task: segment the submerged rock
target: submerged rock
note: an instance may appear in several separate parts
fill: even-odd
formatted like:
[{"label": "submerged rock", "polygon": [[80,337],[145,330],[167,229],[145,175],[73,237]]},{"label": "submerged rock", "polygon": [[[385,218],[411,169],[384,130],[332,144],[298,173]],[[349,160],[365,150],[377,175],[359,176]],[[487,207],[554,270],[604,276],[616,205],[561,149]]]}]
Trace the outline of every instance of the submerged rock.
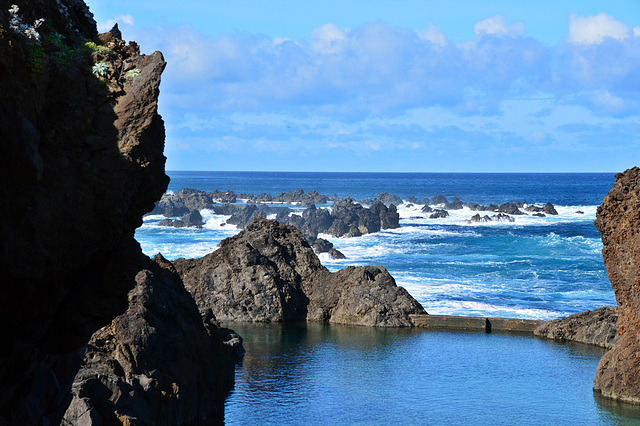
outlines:
[{"label": "submerged rock", "polygon": [[612,349],[604,355],[599,364],[594,381],[594,390],[601,393],[604,397],[629,403],[640,404],[640,318],[640,300],[637,296],[640,292],[640,217],[638,213],[640,204],[640,169],[636,167],[616,175],[616,181],[598,209],[595,225],[601,234],[603,245],[603,257],[605,266],[618,303],[618,332],[620,336]]},{"label": "submerged rock", "polygon": [[292,226],[280,224],[276,221],[258,218],[237,235],[222,241],[218,250],[200,259],[177,259],[174,263],[187,288],[193,295],[201,311],[210,309],[220,321],[279,322],[300,320],[379,326],[411,326],[410,314],[425,313],[421,305],[402,287],[397,287],[393,279],[383,267],[349,267],[333,274],[323,266],[300,231]]},{"label": "submerged rock", "polygon": [[590,311],[586,311],[563,318],[553,320],[546,322],[534,330],[534,335],[548,339],[562,341],[572,341],[599,346],[609,349],[614,345],[618,338],[617,331],[617,307],[605,307]]}]

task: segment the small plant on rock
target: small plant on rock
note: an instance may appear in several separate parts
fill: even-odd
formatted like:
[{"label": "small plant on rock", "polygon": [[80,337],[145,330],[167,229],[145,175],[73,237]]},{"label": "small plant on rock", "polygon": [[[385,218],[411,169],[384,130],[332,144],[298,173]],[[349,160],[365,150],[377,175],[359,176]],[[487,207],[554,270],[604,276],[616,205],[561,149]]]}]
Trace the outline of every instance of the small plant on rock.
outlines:
[{"label": "small plant on rock", "polygon": [[101,77],[106,77],[109,71],[109,66],[104,60],[93,65],[92,69],[92,73],[96,76]]},{"label": "small plant on rock", "polygon": [[126,72],[125,77],[125,78],[132,79],[140,75],[141,71],[140,69],[136,68]]}]

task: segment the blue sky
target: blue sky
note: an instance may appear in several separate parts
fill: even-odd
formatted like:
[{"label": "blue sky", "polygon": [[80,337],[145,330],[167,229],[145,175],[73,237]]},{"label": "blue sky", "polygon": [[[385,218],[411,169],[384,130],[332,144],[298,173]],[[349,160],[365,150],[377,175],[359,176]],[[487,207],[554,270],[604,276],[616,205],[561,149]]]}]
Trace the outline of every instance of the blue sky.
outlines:
[{"label": "blue sky", "polygon": [[618,172],[640,163],[640,4],[637,0],[583,1],[372,0],[172,1],[136,2],[117,0],[92,0],[87,2],[103,32],[117,21],[125,39],[138,41],[144,54],[160,49],[168,62],[161,87],[160,108],[167,131],[166,148],[167,170],[367,171],[448,172]]}]

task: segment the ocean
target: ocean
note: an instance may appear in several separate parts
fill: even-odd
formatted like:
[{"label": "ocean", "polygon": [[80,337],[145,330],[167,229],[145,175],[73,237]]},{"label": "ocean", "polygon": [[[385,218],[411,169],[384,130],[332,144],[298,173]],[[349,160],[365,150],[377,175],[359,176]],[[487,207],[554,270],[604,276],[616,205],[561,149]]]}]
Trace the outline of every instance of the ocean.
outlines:
[{"label": "ocean", "polygon": [[[418,424],[513,425],[561,424],[566,425],[623,425],[640,423],[640,408],[605,401],[592,392],[592,380],[604,349],[575,343],[558,343],[516,334],[484,333],[414,329],[383,329],[302,323],[298,324],[225,324],[243,335],[246,356],[236,369],[236,383],[225,403],[226,425],[316,425],[335,424],[364,425]],[[597,208],[615,180],[613,173],[564,174],[341,173],[204,172],[169,172],[171,193],[184,188],[231,190],[236,193],[273,194],[301,189],[360,200],[385,192],[407,199],[441,196],[484,205],[518,201],[541,205],[551,202],[560,214],[546,217],[514,216],[514,222],[466,223],[477,212],[466,209],[452,211],[447,219],[427,219],[418,206],[399,205],[401,228],[353,238],[336,238],[325,235],[347,258],[339,261],[320,254],[322,264],[334,271],[349,265],[382,265],[432,314],[451,314],[539,319],[551,319],[616,303],[602,260],[600,235],[593,225]],[[147,255],[163,254],[167,259],[202,256],[214,250],[221,240],[240,231],[224,223],[227,217],[202,211],[206,223],[201,230],[158,227],[161,216],[147,216],[135,235]]]},{"label": "ocean", "polygon": [[[205,190],[231,190],[237,193],[268,193],[272,195],[301,188],[306,192],[313,190],[328,196],[349,197],[358,200],[375,197],[381,192],[395,194],[405,200],[413,196],[419,199],[441,195],[483,205],[520,201],[540,205],[552,202],[559,214],[545,217],[514,216],[514,222],[466,223],[476,212],[468,209],[450,210],[448,219],[431,219],[420,211],[421,205],[400,204],[401,227],[355,238],[338,238],[321,234],[347,257],[343,260],[334,260],[326,254],[320,254],[321,262],[332,271],[351,265],[381,265],[386,267],[399,285],[405,287],[425,308],[429,313],[538,319],[548,320],[616,303],[602,261],[600,235],[593,225],[597,208],[615,180],[611,173],[567,174],[377,173],[180,172],[169,172],[171,193],[186,188]],[[214,250],[220,241],[240,231],[235,226],[224,223],[228,217],[202,211],[206,223],[202,229],[179,229],[156,226],[162,216],[147,216],[135,235],[146,254],[151,256],[160,251],[169,260],[181,257],[201,257]]]}]

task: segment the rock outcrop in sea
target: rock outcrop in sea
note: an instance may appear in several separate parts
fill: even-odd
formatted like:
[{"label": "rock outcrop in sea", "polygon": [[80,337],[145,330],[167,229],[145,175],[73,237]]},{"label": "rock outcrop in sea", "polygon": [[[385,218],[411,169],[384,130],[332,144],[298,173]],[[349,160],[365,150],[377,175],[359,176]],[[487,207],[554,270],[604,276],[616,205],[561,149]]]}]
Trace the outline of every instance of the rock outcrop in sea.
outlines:
[{"label": "rock outcrop in sea", "polygon": [[628,403],[640,404],[640,300],[637,296],[640,292],[640,168],[634,167],[616,175],[616,181],[598,209],[595,224],[602,237],[604,263],[618,303],[618,331],[619,337],[613,348],[604,355],[599,364],[594,381],[594,390],[608,398]]},{"label": "rock outcrop in sea", "polygon": [[604,307],[590,311],[586,311],[563,318],[556,319],[546,322],[534,330],[534,335],[552,340],[563,341],[573,341],[602,347],[608,349],[612,348],[618,338],[617,329],[617,307]]},{"label": "rock outcrop in sea", "polygon": [[217,250],[199,259],[177,259],[173,263],[202,312],[211,309],[219,321],[277,322],[292,321],[309,321],[376,326],[411,326],[410,314],[425,313],[421,305],[403,288],[396,285],[392,276],[382,267],[351,267],[332,273],[322,266],[319,260],[300,231],[295,227],[259,217],[236,236],[223,240]]},{"label": "rock outcrop in sea", "polygon": [[[134,42],[124,43],[116,26],[109,32],[98,35],[93,15],[81,0],[23,1],[16,7],[4,2],[0,14],[0,133],[4,148],[0,160],[0,312],[0,424],[59,424],[71,399],[71,386],[83,358],[82,350],[93,334],[129,308],[128,295],[136,283],[136,275],[149,266],[133,233],[167,188],[168,178],[164,172],[164,123],[156,111],[160,80],[165,63],[161,52],[143,56]],[[152,362],[159,362],[161,351],[155,356],[143,355],[147,369],[154,369]],[[164,379],[159,390],[167,390],[173,386]],[[201,330],[199,316],[188,321]],[[178,393],[194,394],[183,386]],[[183,342],[163,340],[166,344],[177,345]]]}]

